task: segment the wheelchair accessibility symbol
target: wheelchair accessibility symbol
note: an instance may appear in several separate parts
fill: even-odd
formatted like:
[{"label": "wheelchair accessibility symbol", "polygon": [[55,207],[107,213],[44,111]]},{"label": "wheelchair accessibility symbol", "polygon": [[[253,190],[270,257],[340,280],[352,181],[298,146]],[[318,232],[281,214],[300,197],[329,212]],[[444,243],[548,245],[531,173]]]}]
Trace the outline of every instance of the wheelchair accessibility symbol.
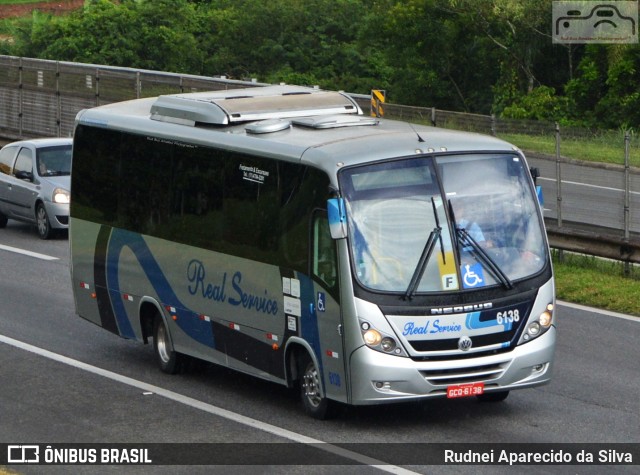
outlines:
[{"label": "wheelchair accessibility symbol", "polygon": [[484,286],[484,277],[482,268],[481,264],[478,263],[473,265],[467,265],[469,264],[463,266],[462,275],[463,284],[464,288],[471,288],[480,287]]},{"label": "wheelchair accessibility symbol", "polygon": [[317,295],[317,310],[324,313],[326,309],[325,308],[325,294],[322,292],[318,292]]}]

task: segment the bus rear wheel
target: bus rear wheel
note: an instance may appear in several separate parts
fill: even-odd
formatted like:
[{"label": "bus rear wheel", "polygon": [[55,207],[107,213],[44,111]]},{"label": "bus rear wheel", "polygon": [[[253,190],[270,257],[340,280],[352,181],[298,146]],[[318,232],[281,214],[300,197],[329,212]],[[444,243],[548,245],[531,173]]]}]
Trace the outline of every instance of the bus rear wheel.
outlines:
[{"label": "bus rear wheel", "polygon": [[334,402],[321,395],[321,383],[319,370],[316,365],[308,354],[306,353],[299,359],[300,379],[300,392],[305,412],[312,417],[316,419],[322,420],[330,418],[334,414],[335,404]]},{"label": "bus rear wheel", "polygon": [[170,374],[176,374],[181,371],[184,361],[184,356],[174,350],[166,325],[161,317],[158,314],[154,320],[153,338],[155,355],[159,368],[164,372]]}]

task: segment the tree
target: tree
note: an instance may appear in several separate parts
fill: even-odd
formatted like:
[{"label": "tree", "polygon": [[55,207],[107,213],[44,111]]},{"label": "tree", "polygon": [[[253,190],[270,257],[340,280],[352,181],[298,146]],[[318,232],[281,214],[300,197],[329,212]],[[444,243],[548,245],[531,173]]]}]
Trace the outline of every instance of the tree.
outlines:
[{"label": "tree", "polygon": [[88,0],[82,10],[61,18],[36,13],[29,21],[18,20],[12,28],[14,43],[2,42],[1,51],[12,55],[208,75],[223,75],[237,79],[256,78],[261,81],[294,83],[365,93],[376,87],[387,90],[387,97],[393,102],[472,112],[502,114],[506,116],[562,120],[584,125],[601,124],[611,127],[640,124],[640,98],[636,87],[640,79],[640,51],[638,46],[560,45],[551,43],[551,6],[549,0],[336,0],[272,0],[265,2],[250,0]]},{"label": "tree", "polygon": [[452,99],[450,94],[453,89],[450,58],[451,44],[456,35],[456,27],[449,18],[437,9],[435,0],[411,0],[404,2],[379,1],[373,5],[369,14],[364,18],[362,38],[366,38],[370,50],[379,51],[378,60],[391,71],[388,80],[394,102],[445,107],[444,102],[455,102],[464,107],[464,100]]},{"label": "tree", "polygon": [[360,87],[360,78],[369,74],[368,61],[360,52],[357,42],[358,29],[354,27],[366,13],[363,2],[359,0],[273,0],[269,2],[256,2],[252,0],[237,0],[233,1],[220,1],[203,6],[198,36],[200,48],[206,52],[202,74],[222,74],[236,78],[257,77],[276,82],[296,80],[312,81],[316,84],[337,88]]},{"label": "tree", "polygon": [[32,23],[28,41],[21,41],[18,50],[20,55],[52,59],[180,72],[190,72],[201,63],[196,41],[192,33],[195,19],[195,8],[184,0],[123,0],[117,3],[106,0],[92,0],[81,9],[65,17],[51,17],[46,22],[36,21]]},{"label": "tree", "polygon": [[609,62],[606,83],[606,92],[602,98],[595,107],[595,116],[599,122],[609,127],[640,127],[640,90],[638,86],[640,82],[640,47],[636,44],[631,45],[621,45],[609,50]]}]

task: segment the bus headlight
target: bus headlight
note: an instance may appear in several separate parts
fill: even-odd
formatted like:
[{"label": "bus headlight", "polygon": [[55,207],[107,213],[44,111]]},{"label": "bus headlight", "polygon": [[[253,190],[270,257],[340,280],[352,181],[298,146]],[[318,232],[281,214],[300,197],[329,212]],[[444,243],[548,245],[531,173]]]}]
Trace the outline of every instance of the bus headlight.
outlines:
[{"label": "bus headlight", "polygon": [[389,337],[384,337],[381,341],[380,345],[384,352],[392,352],[396,347],[396,341]]},{"label": "bus headlight", "polygon": [[363,336],[364,336],[365,343],[369,346],[375,346],[379,345],[382,339],[382,338],[381,334],[377,331],[372,329],[370,329],[365,332]]},{"label": "bus headlight", "polygon": [[370,348],[380,352],[397,356],[407,356],[407,355],[403,348],[394,337],[384,333],[372,327],[371,323],[364,321],[360,321],[360,327],[364,343]]},{"label": "bus headlight", "polygon": [[551,303],[546,306],[545,312],[544,310],[538,317],[538,319],[533,321],[529,323],[523,336],[523,341],[528,341],[541,335],[547,331],[551,326],[553,322],[553,313],[554,307],[552,303]]},{"label": "bus headlight", "polygon": [[548,304],[547,307],[546,311],[541,314],[539,318],[539,322],[543,327],[547,328],[551,325],[553,318],[553,304]]},{"label": "bus headlight", "polygon": [[537,336],[540,332],[541,328],[539,322],[535,321],[528,326],[527,331],[528,334],[533,337]]}]

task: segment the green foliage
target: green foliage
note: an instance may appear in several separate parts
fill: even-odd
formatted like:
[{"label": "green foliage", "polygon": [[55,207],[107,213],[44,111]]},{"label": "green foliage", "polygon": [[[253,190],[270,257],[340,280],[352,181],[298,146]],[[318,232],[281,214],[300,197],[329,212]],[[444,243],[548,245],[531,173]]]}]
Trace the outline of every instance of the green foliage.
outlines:
[{"label": "green foliage", "polygon": [[231,78],[256,78],[260,81],[295,83],[366,93],[373,88],[385,89],[392,102],[518,118],[556,120],[564,124],[610,127],[640,127],[640,45],[553,45],[550,38],[551,8],[549,0],[320,0],[98,0],[87,0],[83,8],[67,16],[55,17],[38,13],[1,25],[0,54],[209,75],[225,75]]},{"label": "green foliage", "polygon": [[90,63],[185,72],[190,72],[201,63],[198,47],[192,32],[194,25],[194,7],[183,0],[161,0],[145,1],[123,0],[117,4],[107,0],[90,0],[83,9],[63,17],[52,17],[34,13],[30,29],[22,28],[16,38],[16,55]]},{"label": "green foliage", "polygon": [[640,122],[640,93],[637,86],[640,80],[640,48],[636,45],[624,45],[603,47],[602,45],[590,45],[581,59],[575,77],[567,82],[565,92],[570,104],[569,117],[578,123],[590,125],[596,124],[605,128],[616,128],[622,126],[637,126]]},{"label": "green foliage", "polygon": [[640,291],[640,269],[636,266],[628,264],[625,269],[625,263],[604,260],[591,256],[579,255],[566,252],[562,254],[558,251],[554,251],[553,256],[557,298],[559,299],[628,314],[640,316],[640,307],[637,296]]},{"label": "green foliage", "polygon": [[566,98],[561,96],[556,96],[554,88],[545,86],[540,86],[533,89],[530,93],[516,97],[510,105],[504,108],[502,115],[507,118],[522,119],[551,120],[558,120],[566,116],[567,106],[568,102]]},{"label": "green foliage", "polygon": [[606,82],[607,91],[601,101],[597,104],[596,113],[607,125],[613,127],[622,124],[640,125],[640,91],[637,87],[640,83],[640,48],[636,45],[622,49],[620,56],[610,63]]},{"label": "green foliage", "polygon": [[301,81],[344,89],[351,87],[353,92],[367,92],[372,87],[367,79],[373,77],[369,61],[358,48],[357,29],[353,27],[366,13],[363,2],[351,0],[309,0],[305,1],[275,0],[268,2],[256,2],[252,0],[218,1],[201,8],[199,46],[206,54],[200,73],[209,75],[222,74],[237,78],[255,77],[275,82]]}]

